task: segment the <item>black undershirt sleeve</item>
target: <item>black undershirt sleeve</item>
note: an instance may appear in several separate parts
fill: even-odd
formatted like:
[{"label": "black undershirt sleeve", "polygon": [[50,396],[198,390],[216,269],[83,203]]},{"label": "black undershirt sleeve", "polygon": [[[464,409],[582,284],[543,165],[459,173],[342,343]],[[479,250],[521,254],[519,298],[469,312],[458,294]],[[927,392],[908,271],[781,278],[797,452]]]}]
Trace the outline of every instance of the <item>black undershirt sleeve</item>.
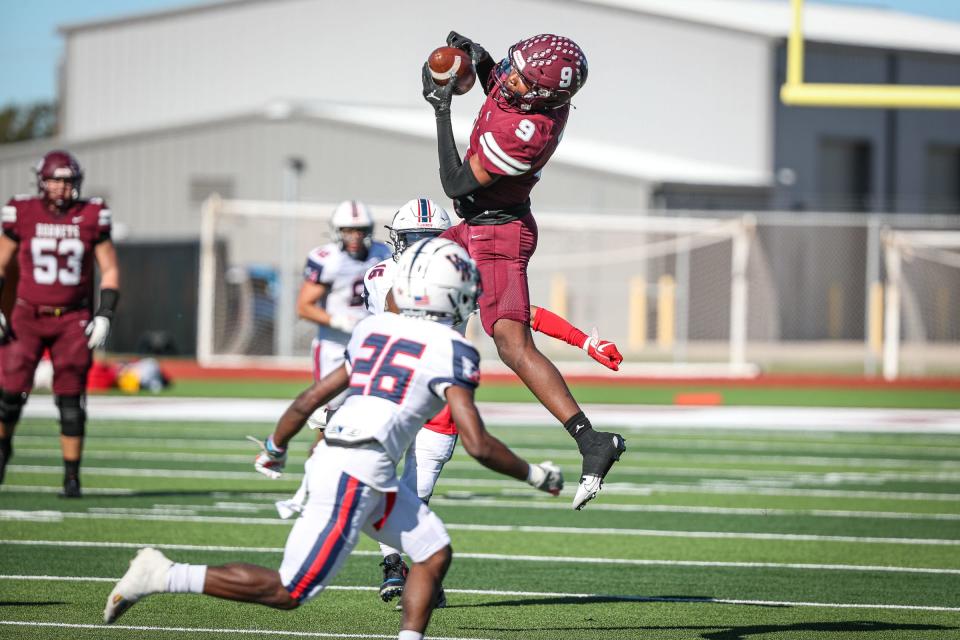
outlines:
[{"label": "black undershirt sleeve", "polygon": [[476,178],[469,164],[463,164],[455,143],[449,111],[440,113],[436,116],[440,179],[445,194],[451,198],[458,198],[473,192],[482,187]]}]

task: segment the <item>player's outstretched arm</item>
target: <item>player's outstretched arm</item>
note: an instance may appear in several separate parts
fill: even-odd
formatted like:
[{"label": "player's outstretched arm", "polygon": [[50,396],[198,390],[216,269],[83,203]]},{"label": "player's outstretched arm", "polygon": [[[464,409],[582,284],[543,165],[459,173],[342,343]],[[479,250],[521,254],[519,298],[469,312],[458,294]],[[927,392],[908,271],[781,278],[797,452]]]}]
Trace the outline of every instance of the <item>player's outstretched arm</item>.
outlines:
[{"label": "player's outstretched arm", "polygon": [[284,412],[279,420],[272,436],[273,443],[278,447],[286,448],[289,442],[304,426],[308,417],[317,409],[327,403],[347,388],[349,384],[349,376],[346,365],[342,365],[335,370],[300,393]]},{"label": "player's outstretched arm", "polygon": [[[252,436],[246,437],[257,444],[261,450],[254,460],[254,467],[256,471],[272,479],[280,479],[287,460],[287,447],[290,441],[303,427],[308,417],[318,408],[347,388],[349,379],[345,364],[341,366],[299,394],[282,415],[273,433],[262,441]],[[311,453],[316,443],[311,448]]]},{"label": "player's outstretched arm", "polygon": [[623,358],[615,344],[611,341],[600,339],[596,329],[589,335],[571,324],[563,318],[541,307],[531,306],[531,329],[560,340],[582,349],[591,357],[608,368],[617,372]]},{"label": "player's outstretched arm", "polygon": [[451,198],[461,197],[493,182],[496,178],[491,175],[477,163],[471,162],[465,165],[461,161],[461,157],[456,145],[452,129],[450,112],[454,83],[450,82],[441,87],[434,82],[427,63],[425,62],[422,73],[423,95],[426,101],[434,108],[436,121],[441,184],[446,195]]},{"label": "player's outstretched arm", "polygon": [[538,464],[530,464],[517,456],[504,444],[485,430],[474,401],[473,389],[452,385],[446,389],[445,395],[465,449],[469,454],[486,467],[519,480],[525,481],[536,488],[557,496],[564,485],[560,468],[550,462]]}]

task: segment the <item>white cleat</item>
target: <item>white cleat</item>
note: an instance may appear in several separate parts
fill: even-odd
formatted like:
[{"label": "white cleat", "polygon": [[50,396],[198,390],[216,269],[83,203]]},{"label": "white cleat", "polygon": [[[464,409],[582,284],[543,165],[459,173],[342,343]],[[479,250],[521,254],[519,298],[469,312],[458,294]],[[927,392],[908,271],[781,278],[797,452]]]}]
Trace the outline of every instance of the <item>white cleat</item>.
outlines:
[{"label": "white cleat", "polygon": [[573,502],[573,508],[580,511],[588,502],[596,497],[602,487],[602,478],[595,475],[586,475],[581,477]]},{"label": "white cleat", "polygon": [[108,598],[104,612],[104,623],[112,624],[137,601],[148,595],[166,590],[167,575],[169,568],[174,564],[161,552],[152,548],[145,548],[140,550],[130,562],[130,567],[111,592]]}]

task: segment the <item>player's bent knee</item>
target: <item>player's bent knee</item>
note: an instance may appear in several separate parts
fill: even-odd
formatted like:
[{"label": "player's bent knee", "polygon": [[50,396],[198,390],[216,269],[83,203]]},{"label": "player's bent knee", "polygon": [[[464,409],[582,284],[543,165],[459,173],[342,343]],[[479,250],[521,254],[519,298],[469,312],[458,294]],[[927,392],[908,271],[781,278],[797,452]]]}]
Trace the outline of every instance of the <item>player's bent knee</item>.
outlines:
[{"label": "player's bent knee", "polygon": [[6,425],[15,425],[19,420],[28,396],[26,392],[10,392],[3,390],[0,394],[0,422]]},{"label": "player's bent knee", "polygon": [[83,437],[85,433],[85,429],[86,415],[83,396],[79,395],[63,395],[57,397],[56,402],[60,415],[61,434],[70,437]]},{"label": "player's bent knee", "polygon": [[432,569],[432,571],[440,573],[441,575],[445,573],[451,562],[453,553],[451,545],[447,545],[437,551],[421,563]]}]

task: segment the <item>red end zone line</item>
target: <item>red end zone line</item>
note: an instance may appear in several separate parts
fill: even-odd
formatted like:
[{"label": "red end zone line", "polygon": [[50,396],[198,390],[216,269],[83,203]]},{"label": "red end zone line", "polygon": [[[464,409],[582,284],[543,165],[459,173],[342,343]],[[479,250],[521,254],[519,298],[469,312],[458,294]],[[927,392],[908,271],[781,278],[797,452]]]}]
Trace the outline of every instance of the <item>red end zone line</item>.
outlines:
[{"label": "red end zone line", "polygon": [[[880,379],[854,376],[825,375],[763,374],[755,378],[735,379],[724,378],[654,377],[613,375],[569,375],[564,377],[569,384],[659,387],[680,385],[686,387],[706,386],[733,388],[779,387],[790,388],[848,388],[960,390],[960,378],[910,378],[889,382]],[[301,381],[306,384],[313,380],[311,372],[301,369],[202,367],[194,361],[174,360],[163,360],[161,364],[165,372],[174,379],[205,379]],[[521,384],[514,374],[496,373],[484,373],[484,382],[503,384]]]}]

